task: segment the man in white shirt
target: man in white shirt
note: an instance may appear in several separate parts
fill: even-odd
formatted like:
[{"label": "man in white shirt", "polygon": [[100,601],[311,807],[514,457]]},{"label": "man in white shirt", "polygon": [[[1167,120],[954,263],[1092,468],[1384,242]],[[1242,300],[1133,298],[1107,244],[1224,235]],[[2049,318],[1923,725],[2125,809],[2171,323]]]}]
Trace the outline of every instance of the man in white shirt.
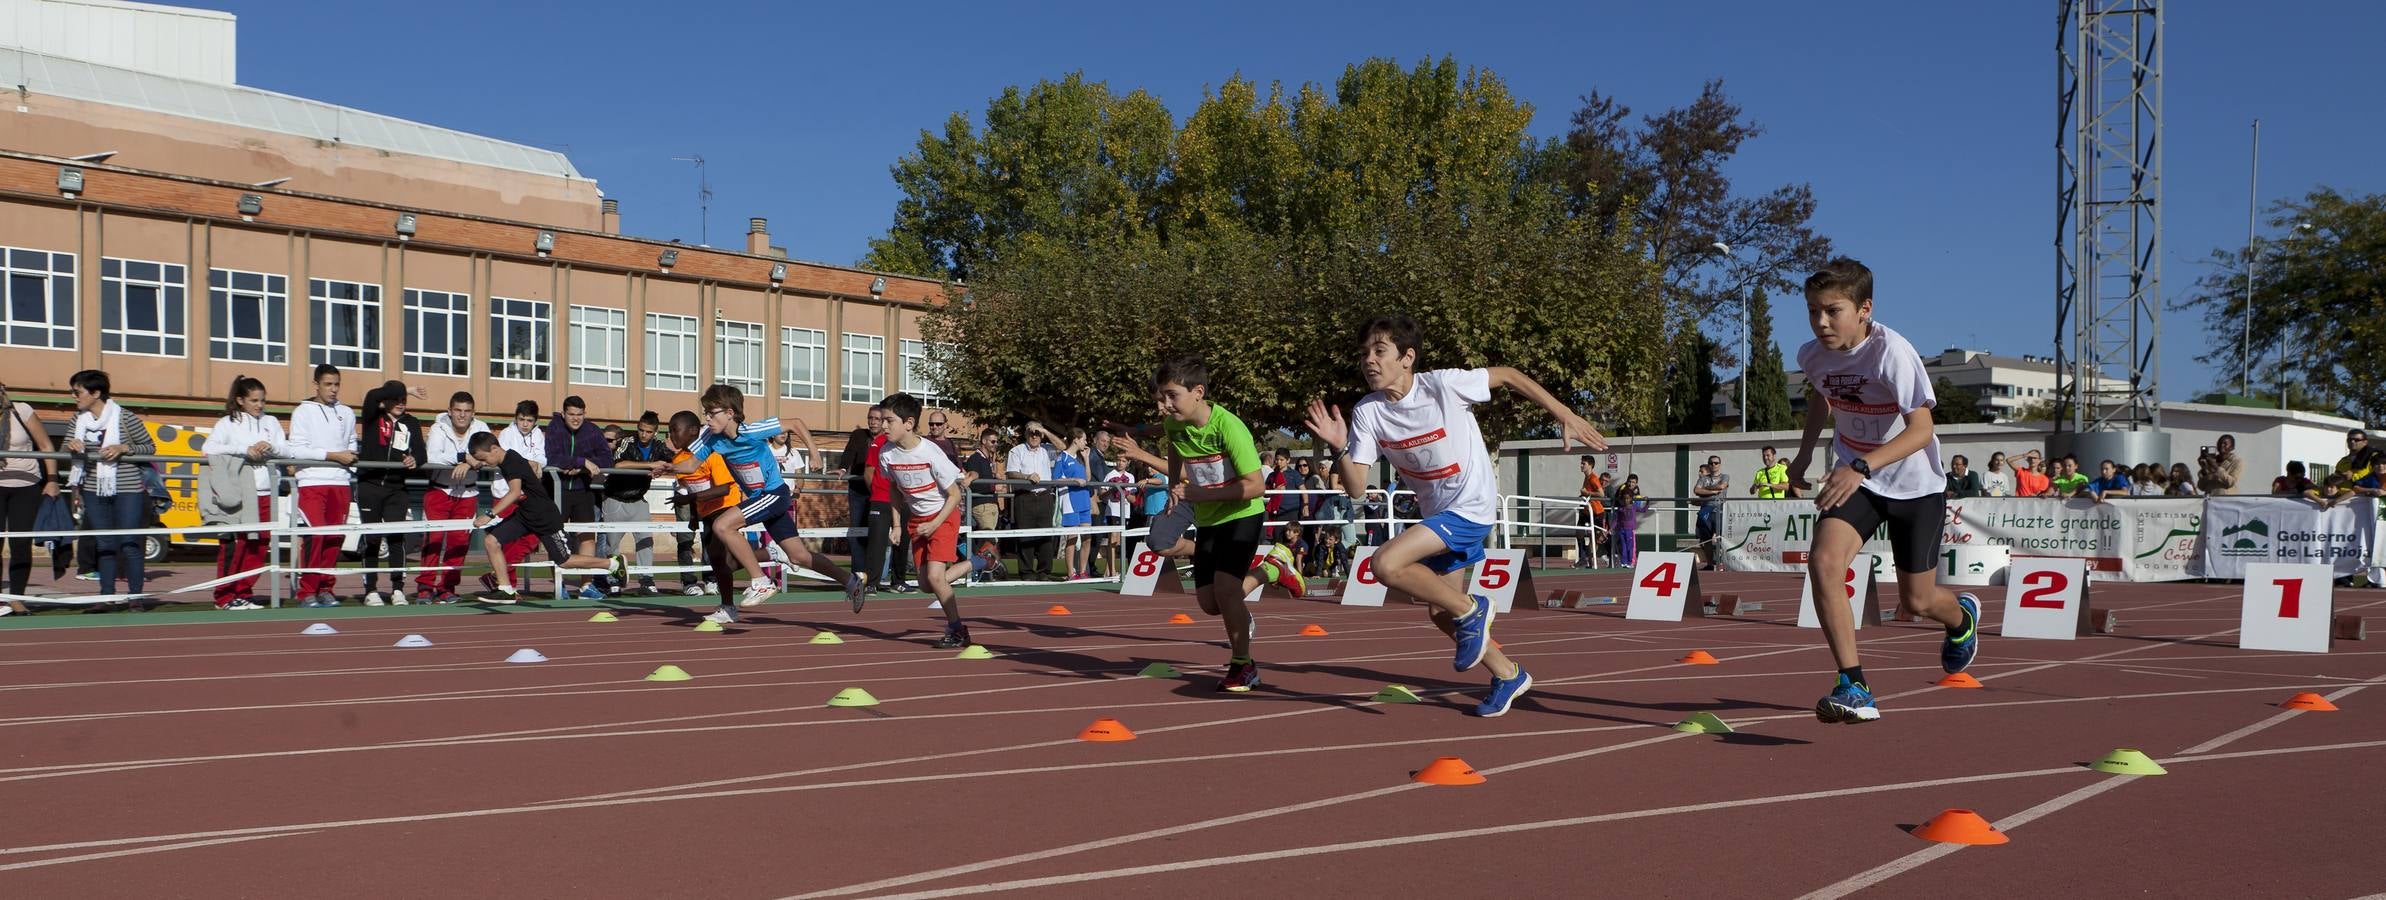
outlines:
[{"label": "man in white shirt", "polygon": [[[425,520],[470,520],[476,510],[479,492],[476,464],[467,456],[470,436],[490,430],[474,416],[475,398],[469,392],[455,391],[445,412],[438,415],[426,430],[425,465],[432,483],[423,500]],[[469,530],[435,532],[425,537],[420,564],[427,569],[417,578],[417,597],[428,603],[456,603],[461,564],[471,548]],[[441,566],[445,571],[429,570]]]},{"label": "man in white shirt", "polygon": [[[544,479],[547,457],[545,434],[538,429],[539,407],[535,401],[524,400],[517,403],[512,424],[498,432],[499,447],[517,453],[530,463],[535,475]],[[504,548],[505,563],[509,568],[510,584],[527,591],[528,581],[518,572],[510,571],[539,547],[535,535],[526,535]],[[501,500],[509,493],[505,480],[499,478],[491,483],[492,499]],[[492,591],[499,584],[493,575],[482,575],[482,582]]]},{"label": "man in white shirt", "polygon": [[[1036,482],[1050,481],[1053,453],[1050,442],[1058,439],[1038,423],[1032,421],[1027,424],[1022,442],[1011,449],[1006,456],[1001,479]],[[1055,527],[1056,495],[1047,488],[1021,488],[1014,488],[1012,503],[1013,529],[1047,529]],[[1029,580],[1056,580],[1051,571],[1057,545],[1057,537],[1020,538],[1017,543],[1022,578]]]},{"label": "man in white shirt", "polygon": [[[338,402],[342,379],[338,368],[325,364],[314,368],[314,396],[296,405],[290,418],[290,442],[316,452],[353,454],[359,449],[355,413]],[[309,466],[296,471],[296,506],[303,525],[318,527],[343,525],[352,500],[351,470],[343,466]],[[336,577],[324,570],[300,575],[295,593],[301,607],[327,607],[340,605],[335,595]],[[328,570],[337,566],[342,539],[334,534],[302,538],[299,567],[307,569]]]}]

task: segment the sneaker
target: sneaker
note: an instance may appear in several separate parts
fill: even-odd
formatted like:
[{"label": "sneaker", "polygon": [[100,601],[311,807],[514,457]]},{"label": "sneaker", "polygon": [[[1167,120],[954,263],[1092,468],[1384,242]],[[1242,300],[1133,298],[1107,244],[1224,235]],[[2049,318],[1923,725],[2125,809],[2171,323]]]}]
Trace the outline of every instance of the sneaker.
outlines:
[{"label": "sneaker", "polygon": [[616,555],[608,558],[607,565],[607,570],[611,583],[615,586],[617,591],[626,590],[627,581],[627,571],[632,561],[624,556]]},{"label": "sneaker", "polygon": [[15,613],[14,607],[4,603],[0,603],[0,617],[4,617]]},{"label": "sneaker", "polygon": [[1275,564],[1279,574],[1275,583],[1292,592],[1294,596],[1299,597],[1305,592],[1305,582],[1288,547],[1279,544],[1271,547],[1266,557]]},{"label": "sneaker", "polygon": [[1217,689],[1226,692],[1248,692],[1261,684],[1261,680],[1255,660],[1254,662],[1230,663]]},{"label": "sneaker", "polygon": [[1818,720],[1827,724],[1834,723],[1855,724],[1877,720],[1880,715],[1874,703],[1874,699],[1866,686],[1852,682],[1837,684],[1831,694],[1817,703],[1815,710]]},{"label": "sneaker", "polygon": [[1480,595],[1470,595],[1475,605],[1467,614],[1457,619],[1454,637],[1457,646],[1453,665],[1457,671],[1464,672],[1479,664],[1490,646],[1489,630],[1496,613],[1487,597]]},{"label": "sneaker", "polygon": [[427,601],[425,601],[437,605],[447,605],[454,604],[460,601],[460,596],[451,591],[443,591],[434,598]]},{"label": "sneaker", "polygon": [[392,593],[389,597],[388,603],[393,606],[405,606],[410,605],[411,600],[407,594],[403,593]]},{"label": "sneaker", "polygon": [[479,576],[479,581],[483,586],[485,591],[494,591],[499,589],[499,584],[492,573],[485,573]]},{"label": "sneaker", "polygon": [[738,614],[735,608],[730,606],[723,606],[704,617],[705,621],[713,622],[719,624],[734,624],[739,622]]},{"label": "sneaker", "polygon": [[1520,667],[1514,677],[1506,679],[1494,678],[1489,696],[1475,707],[1474,714],[1479,717],[1497,717],[1507,712],[1514,701],[1530,689],[1533,683],[1532,676]]},{"label": "sneaker", "polygon": [[948,626],[943,635],[934,646],[940,649],[958,649],[968,646],[971,642],[968,630],[965,626],[956,624]]},{"label": "sneaker", "polygon": [[910,593],[917,592],[920,588],[914,583],[906,581],[897,583],[891,590],[898,593]]},{"label": "sneaker", "polygon": [[576,594],[581,599],[591,601],[600,601],[606,598],[605,592],[592,583],[582,585],[582,587]]},{"label": "sneaker", "polygon": [[699,585],[703,595],[718,595],[718,586],[709,582]]},{"label": "sneaker", "polygon": [[859,573],[849,573],[845,592],[852,611],[857,614],[861,613],[864,609],[869,586]]},{"label": "sneaker", "polygon": [[1962,672],[1977,658],[1980,644],[1977,632],[1979,601],[1975,596],[1968,593],[1958,593],[1956,602],[1963,613],[1963,623],[1959,629],[1945,638],[1942,648],[1942,667],[1949,674]]},{"label": "sneaker", "polygon": [[318,594],[304,598],[298,605],[303,608],[320,608],[330,605],[325,602],[328,598],[323,595]]},{"label": "sneaker", "polygon": [[758,606],[774,597],[778,592],[778,586],[768,578],[752,580],[737,601],[737,606],[748,608]]},{"label": "sneaker", "polygon": [[707,587],[703,585],[694,584],[690,584],[685,586],[682,592],[684,596],[702,596],[708,593]]},{"label": "sneaker", "polygon": [[363,605],[369,607],[377,607],[385,605],[384,597],[379,591],[373,590],[366,593],[363,598]]},{"label": "sneaker", "polygon": [[222,610],[244,611],[262,609],[263,607],[246,598],[240,598],[216,607]]},{"label": "sneaker", "polygon": [[75,576],[76,580],[81,581],[94,582],[98,581],[98,574],[94,572],[82,573]]},{"label": "sneaker", "polygon": [[505,586],[482,592],[474,597],[477,602],[500,605],[509,605],[518,602],[519,592]]},{"label": "sneaker", "polygon": [[640,589],[641,594],[647,596],[661,596],[666,592],[654,583],[649,582],[643,585]]}]

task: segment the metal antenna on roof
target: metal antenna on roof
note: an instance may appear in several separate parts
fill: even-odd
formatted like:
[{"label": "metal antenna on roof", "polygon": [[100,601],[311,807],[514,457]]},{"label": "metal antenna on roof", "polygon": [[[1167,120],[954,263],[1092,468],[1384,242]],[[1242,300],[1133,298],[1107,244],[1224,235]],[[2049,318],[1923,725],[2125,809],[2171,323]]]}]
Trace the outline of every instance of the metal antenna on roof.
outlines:
[{"label": "metal antenna on roof", "polygon": [[706,162],[702,155],[693,155],[686,157],[674,157],[673,160],[692,162],[699,171],[700,245],[709,247],[709,201],[712,196],[706,171]]}]

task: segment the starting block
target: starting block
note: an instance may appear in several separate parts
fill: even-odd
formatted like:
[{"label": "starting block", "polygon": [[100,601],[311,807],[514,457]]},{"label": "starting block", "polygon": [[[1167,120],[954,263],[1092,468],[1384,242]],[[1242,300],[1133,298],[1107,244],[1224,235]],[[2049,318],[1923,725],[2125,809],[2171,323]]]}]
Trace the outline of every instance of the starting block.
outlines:
[{"label": "starting block", "polygon": [[2338,615],[2332,619],[2332,638],[2338,640],[2365,640],[2365,623],[2363,617],[2350,615]]}]

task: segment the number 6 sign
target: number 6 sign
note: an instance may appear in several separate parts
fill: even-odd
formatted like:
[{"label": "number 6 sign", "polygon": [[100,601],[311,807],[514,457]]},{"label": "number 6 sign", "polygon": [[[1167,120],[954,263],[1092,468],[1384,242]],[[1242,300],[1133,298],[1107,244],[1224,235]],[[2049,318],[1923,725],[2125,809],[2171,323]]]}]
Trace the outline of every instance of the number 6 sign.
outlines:
[{"label": "number 6 sign", "polygon": [[1678,621],[1687,616],[1704,617],[1703,598],[1698,580],[1696,557],[1688,552],[1648,552],[1640,554],[1636,563],[1626,615],[1627,620]]},{"label": "number 6 sign", "polygon": [[2239,649],[2305,652],[2327,652],[2330,648],[2334,567],[2324,564],[2253,563],[2245,566]]},{"label": "number 6 sign", "polygon": [[[1875,581],[1880,558],[1878,554],[1859,553],[1841,575],[1847,594],[1847,602],[1853,615],[1854,627],[1859,630],[1870,620],[1877,622],[1879,618],[1879,604]],[[1812,578],[1804,579],[1797,626],[1803,628],[1821,628]]]},{"label": "number 6 sign", "polygon": [[1372,560],[1379,548],[1375,546],[1363,546],[1356,549],[1353,558],[1351,575],[1346,584],[1340,605],[1380,607],[1384,605],[1387,591],[1385,587],[1375,575]]},{"label": "number 6 sign", "polygon": [[2087,561],[2079,558],[2038,557],[2013,557],[2009,568],[2000,630],[2000,636],[2041,639],[2070,640],[2086,633],[2089,619]]}]

